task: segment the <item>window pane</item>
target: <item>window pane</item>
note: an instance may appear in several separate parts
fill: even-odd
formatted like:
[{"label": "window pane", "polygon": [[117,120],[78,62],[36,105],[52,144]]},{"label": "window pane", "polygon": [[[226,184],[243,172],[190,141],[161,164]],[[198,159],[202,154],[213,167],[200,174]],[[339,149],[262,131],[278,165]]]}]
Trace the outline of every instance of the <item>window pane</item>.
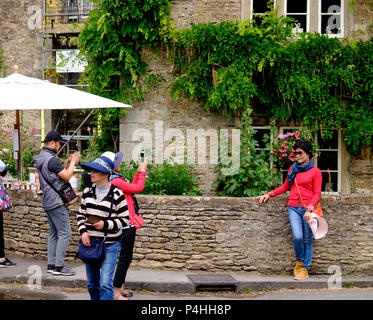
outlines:
[{"label": "window pane", "polygon": [[321,12],[324,13],[334,13],[341,12],[341,1],[339,0],[322,0],[321,3]]},{"label": "window pane", "polygon": [[263,21],[263,19],[264,15],[257,15],[253,16],[253,23],[258,26],[260,27]]},{"label": "window pane", "polygon": [[338,149],[338,131],[333,131],[333,135],[330,139],[326,140],[323,139],[322,140],[320,132],[318,135],[318,144],[320,149]]},{"label": "window pane", "polygon": [[300,23],[300,28],[304,29],[303,30],[303,32],[304,32],[308,31],[306,30],[307,24],[307,16],[305,15],[286,15],[289,17],[294,18],[297,22],[295,23]]},{"label": "window pane", "polygon": [[253,13],[266,13],[264,12],[269,11],[268,6],[269,0],[253,0]]},{"label": "window pane", "polygon": [[338,180],[338,174],[334,172],[332,172],[331,171],[330,176],[328,172],[322,172],[322,191],[331,192],[337,192],[338,190],[337,182]]},{"label": "window pane", "polygon": [[336,14],[338,15],[325,15],[321,16],[321,33],[324,34],[337,34],[341,33],[341,18],[340,14]]},{"label": "window pane", "polygon": [[287,0],[287,13],[307,13],[307,0]]},{"label": "window pane", "polygon": [[298,128],[285,128],[287,129],[283,129],[283,134],[286,134],[290,132],[296,132],[296,131],[300,129]]},{"label": "window pane", "polygon": [[258,144],[257,148],[262,148],[262,149],[266,148],[266,144],[265,142],[264,135],[268,135],[270,134],[270,130],[266,129],[255,129],[256,131],[254,135],[254,139],[258,142]]},{"label": "window pane", "polygon": [[334,170],[338,170],[338,152],[336,151],[321,151],[321,153],[318,158],[318,166],[320,170],[328,170],[326,169]]}]

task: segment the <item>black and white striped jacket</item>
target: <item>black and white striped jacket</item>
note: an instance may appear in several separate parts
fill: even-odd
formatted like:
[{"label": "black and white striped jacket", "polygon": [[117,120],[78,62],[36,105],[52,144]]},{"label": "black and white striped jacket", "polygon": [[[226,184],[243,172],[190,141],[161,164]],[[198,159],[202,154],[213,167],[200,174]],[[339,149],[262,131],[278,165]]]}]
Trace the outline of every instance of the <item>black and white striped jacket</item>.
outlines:
[{"label": "black and white striped jacket", "polygon": [[[105,242],[106,243],[110,244],[121,240],[122,234],[122,228],[129,224],[129,213],[126,200],[123,193],[119,188],[112,185],[107,195],[98,203],[96,199],[95,184],[91,187],[85,188],[82,196],[80,209],[77,215],[77,219],[78,229],[81,235],[85,232],[88,232],[91,237],[96,237],[104,240],[104,233],[107,232],[107,236]],[[104,227],[102,230],[98,230],[89,223],[87,222],[88,216],[94,216],[104,220]],[[112,197],[114,197],[112,213],[110,220],[108,218],[110,211]]]}]

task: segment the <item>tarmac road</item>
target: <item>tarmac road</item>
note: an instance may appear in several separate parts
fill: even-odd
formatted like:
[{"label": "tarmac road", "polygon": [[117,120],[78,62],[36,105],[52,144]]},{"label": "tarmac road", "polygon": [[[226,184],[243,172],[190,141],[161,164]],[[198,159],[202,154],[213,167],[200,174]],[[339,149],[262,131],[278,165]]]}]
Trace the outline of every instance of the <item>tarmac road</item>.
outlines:
[{"label": "tarmac road", "polygon": [[[315,289],[301,290],[288,290],[284,289],[271,292],[252,292],[248,294],[237,294],[229,292],[209,292],[185,294],[175,294],[144,292],[134,292],[134,296],[129,300],[223,300],[324,300],[373,300],[373,288],[352,288],[350,289],[339,289],[329,290],[325,289],[319,290]],[[30,290],[26,284],[3,284],[0,284],[0,300],[89,300],[89,294],[85,289],[81,288],[67,289],[69,288],[46,288]]]}]

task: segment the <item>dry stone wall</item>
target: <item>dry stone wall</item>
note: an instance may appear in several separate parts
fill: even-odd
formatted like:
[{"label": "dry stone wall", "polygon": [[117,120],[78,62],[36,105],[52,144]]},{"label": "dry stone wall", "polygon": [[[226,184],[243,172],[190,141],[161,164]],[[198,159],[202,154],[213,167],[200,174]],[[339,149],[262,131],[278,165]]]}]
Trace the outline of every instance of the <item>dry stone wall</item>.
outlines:
[{"label": "dry stone wall", "polygon": [[[140,267],[176,270],[239,271],[254,271],[265,274],[282,274],[291,272],[295,262],[291,231],[287,216],[286,200],[285,196],[270,199],[267,204],[260,206],[254,198],[194,197],[172,196],[151,196],[139,195],[138,199],[141,210],[147,223],[137,231],[137,239],[135,245],[133,267]],[[327,274],[329,266],[341,266],[343,274],[362,275],[373,275],[373,194],[365,195],[331,196],[323,197],[322,202],[324,212],[329,225],[329,233],[325,238],[314,242],[314,255],[311,274]],[[40,257],[46,260],[47,252],[47,241],[49,229],[46,214],[40,206],[41,197],[29,191],[10,191],[15,206],[4,214],[6,249],[8,253],[29,257]],[[73,260],[79,238],[76,221],[76,213],[79,207],[76,205],[70,208],[71,222],[73,233],[67,255],[68,260]]]}]

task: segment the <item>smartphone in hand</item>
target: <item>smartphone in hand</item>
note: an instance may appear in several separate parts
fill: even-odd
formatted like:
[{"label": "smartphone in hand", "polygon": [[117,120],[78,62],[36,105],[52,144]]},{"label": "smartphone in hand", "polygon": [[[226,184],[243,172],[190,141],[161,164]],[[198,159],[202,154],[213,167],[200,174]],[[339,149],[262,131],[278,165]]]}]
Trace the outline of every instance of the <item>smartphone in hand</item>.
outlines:
[{"label": "smartphone in hand", "polygon": [[89,216],[87,220],[85,221],[88,223],[93,224],[101,220],[101,219],[95,216]]}]

